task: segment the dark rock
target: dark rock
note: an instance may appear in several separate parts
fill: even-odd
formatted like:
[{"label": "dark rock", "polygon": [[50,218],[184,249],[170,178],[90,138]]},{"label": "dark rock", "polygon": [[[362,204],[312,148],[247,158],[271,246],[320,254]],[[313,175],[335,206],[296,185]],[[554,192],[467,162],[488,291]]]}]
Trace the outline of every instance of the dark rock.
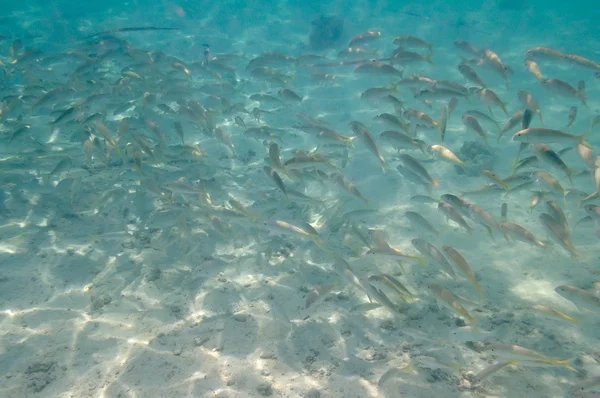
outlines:
[{"label": "dark rock", "polygon": [[459,156],[466,164],[465,168],[458,166],[455,167],[458,174],[470,176],[480,176],[482,170],[492,170],[496,158],[489,148],[489,147],[476,141],[466,141],[460,149]]},{"label": "dark rock", "polygon": [[262,395],[263,396],[271,396],[273,393],[273,389],[270,383],[266,382],[262,382],[264,383],[259,384],[256,389],[258,393]]},{"label": "dark rock", "polygon": [[312,27],[309,36],[309,47],[313,50],[321,50],[335,47],[339,42],[343,34],[344,20],[338,17],[321,15],[321,16],[311,22]]}]

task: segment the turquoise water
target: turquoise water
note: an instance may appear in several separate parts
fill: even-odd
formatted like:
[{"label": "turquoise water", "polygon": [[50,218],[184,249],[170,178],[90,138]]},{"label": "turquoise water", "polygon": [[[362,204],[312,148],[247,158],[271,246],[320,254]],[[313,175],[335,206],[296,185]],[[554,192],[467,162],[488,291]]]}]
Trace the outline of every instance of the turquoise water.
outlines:
[{"label": "turquoise water", "polygon": [[[323,2],[193,1],[134,2],[12,2],[2,5],[0,32],[0,397],[8,397],[520,397],[592,397],[600,395],[598,242],[600,225],[600,138],[600,9],[593,4],[509,1],[409,3],[383,1]],[[470,43],[474,51],[460,50],[461,41]]]}]

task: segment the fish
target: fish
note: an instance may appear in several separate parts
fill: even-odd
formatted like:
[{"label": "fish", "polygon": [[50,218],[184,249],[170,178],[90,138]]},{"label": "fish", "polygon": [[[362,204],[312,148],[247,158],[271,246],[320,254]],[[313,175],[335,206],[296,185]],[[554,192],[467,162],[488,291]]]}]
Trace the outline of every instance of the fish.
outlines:
[{"label": "fish", "polygon": [[382,37],[382,33],[378,31],[368,31],[366,32],[361,34],[351,39],[348,45],[348,47],[352,47],[362,43],[362,44],[374,41]]},{"label": "fish", "polygon": [[426,264],[423,257],[407,253],[399,249],[394,248],[389,245],[385,240],[379,231],[370,228],[369,233],[372,241],[372,245],[368,250],[367,254],[374,255],[376,254],[392,256],[392,257],[406,259],[414,260],[425,266]]},{"label": "fish", "polygon": [[408,35],[404,35],[402,36],[398,36],[393,39],[392,43],[397,46],[405,48],[423,48],[427,49],[431,52],[433,52],[433,45],[417,37]]},{"label": "fish", "polygon": [[385,76],[402,78],[403,74],[403,70],[399,70],[391,65],[383,63],[377,62],[372,62],[370,63],[362,63],[355,67],[354,73],[363,74],[373,75],[378,76]]},{"label": "fish", "polygon": [[513,135],[512,140],[514,141],[531,144],[539,144],[558,143],[572,145],[581,144],[591,149],[591,145],[585,140],[587,134],[579,135],[573,135],[552,129],[542,128],[527,128],[519,131]]},{"label": "fish", "polygon": [[416,238],[411,240],[412,245],[422,254],[429,259],[434,262],[442,266],[443,270],[449,275],[453,278],[456,278],[456,274],[453,270],[451,265],[439,249],[438,249],[426,240],[420,238]]},{"label": "fish", "polygon": [[467,213],[471,219],[486,228],[486,229],[493,240],[493,235],[492,230],[494,229],[499,230],[499,225],[490,213],[478,206],[474,204],[467,204]]},{"label": "fish", "polygon": [[500,231],[506,235],[504,236],[509,236],[515,239],[529,244],[533,246],[544,248],[549,246],[539,240],[529,231],[523,227],[517,224],[509,222],[503,221],[499,226]]},{"label": "fish", "polygon": [[525,65],[528,70],[539,82],[544,82],[545,78],[542,73],[539,66],[534,60],[527,58],[525,60]]},{"label": "fish", "polygon": [[525,91],[520,91],[516,94],[518,98],[524,106],[537,114],[542,124],[543,124],[542,112],[537,102],[534,98],[533,95]]},{"label": "fish", "polygon": [[564,162],[561,158],[559,154],[555,152],[552,148],[545,144],[529,144],[532,151],[539,160],[541,162],[548,164],[553,167],[556,168],[565,173],[572,185],[573,183],[572,176],[573,172]]},{"label": "fish", "polygon": [[266,175],[272,179],[275,183],[278,188],[284,195],[287,201],[288,200],[289,200],[286,187],[282,180],[280,176],[274,169],[269,166],[264,166],[263,169]]},{"label": "fish", "polygon": [[419,149],[425,155],[425,147],[426,145],[424,141],[411,137],[403,133],[397,131],[391,130],[387,130],[380,133],[380,138],[384,139],[389,142],[390,142],[393,147],[398,150],[403,149]]},{"label": "fish", "polygon": [[473,116],[469,114],[463,114],[462,119],[463,123],[467,129],[473,131],[487,143],[488,139],[487,134],[479,123],[477,119]]},{"label": "fish", "polygon": [[504,344],[491,344],[485,347],[485,351],[490,353],[495,356],[508,360],[515,361],[524,366],[555,366],[564,367],[574,372],[578,371],[571,366],[571,363],[574,359],[563,360],[555,359],[525,348],[516,345]]},{"label": "fish", "polygon": [[436,284],[431,283],[427,284],[427,288],[432,295],[436,298],[438,305],[443,306],[447,308],[458,315],[464,318],[473,326],[477,326],[478,324],[477,320],[462,306],[459,299],[454,294],[438,285]]},{"label": "fish", "polygon": [[566,98],[575,98],[581,101],[585,107],[587,104],[587,98],[583,88],[575,88],[568,83],[558,79],[550,78],[552,79],[546,79],[542,81],[542,87],[543,87],[552,93],[559,95]]},{"label": "fish", "polygon": [[486,86],[486,84],[478,74],[471,67],[466,64],[460,64],[458,67],[459,72],[469,81],[483,88],[487,87]]},{"label": "fish", "polygon": [[433,153],[439,155],[442,159],[450,163],[455,164],[462,167],[466,167],[466,163],[462,161],[459,157],[447,148],[440,145],[430,145],[429,150]]},{"label": "fish", "polygon": [[424,55],[414,52],[409,51],[405,51],[401,49],[394,51],[394,52],[389,60],[390,64],[399,64],[403,66],[411,65],[416,63],[425,62],[431,65],[436,65],[431,58],[433,56],[430,54]]},{"label": "fish", "polygon": [[565,129],[571,127],[571,126],[575,121],[577,117],[577,108],[576,106],[572,106],[569,110],[568,117],[568,121],[566,127],[565,125]]},{"label": "fish", "polygon": [[82,40],[88,40],[95,37],[100,36],[107,36],[112,35],[116,33],[141,32],[148,31],[176,31],[180,29],[177,27],[163,27],[147,26],[142,27],[129,27],[113,29],[100,32],[87,36],[83,37]]},{"label": "fish", "polygon": [[476,386],[484,380],[488,378],[499,371],[508,366],[514,366],[518,364],[518,361],[502,361],[488,366],[471,377],[470,380],[471,386]]},{"label": "fish", "polygon": [[581,319],[574,318],[559,311],[557,311],[545,305],[535,304],[531,308],[538,312],[553,318],[558,319],[564,320],[572,323],[577,324],[581,323]]},{"label": "fish", "polygon": [[453,42],[453,43],[456,48],[462,51],[467,55],[474,56],[478,58],[481,57],[481,52],[474,47],[471,43],[463,40],[457,40]]},{"label": "fish", "polygon": [[470,235],[474,229],[467,224],[467,223],[461,215],[455,208],[452,204],[444,202],[440,202],[438,205],[438,209],[446,216],[446,218],[451,220],[457,223],[461,227],[465,229]]},{"label": "fish", "polygon": [[564,298],[572,302],[580,311],[585,310],[590,311],[596,313],[600,313],[600,297],[591,292],[569,285],[561,285],[557,287],[556,286],[555,291]]},{"label": "fish", "polygon": [[423,216],[416,212],[411,211],[407,211],[404,215],[412,224],[418,227],[428,231],[435,235],[439,235],[439,232],[432,226],[430,222],[426,220]]},{"label": "fish", "polygon": [[433,179],[423,165],[415,158],[410,155],[406,154],[400,154],[400,158],[404,166],[428,183],[435,189],[439,188],[440,182],[437,180]]},{"label": "fish", "polygon": [[330,173],[329,177],[332,181],[345,190],[361,200],[364,201],[365,205],[369,206],[369,200],[365,198],[354,184],[340,173],[339,172],[335,172],[331,174]]},{"label": "fish", "polygon": [[357,136],[359,136],[371,151],[373,152],[380,162],[382,171],[385,172],[386,162],[376,142],[371,134],[369,130],[365,125],[357,121],[353,121],[349,123],[351,128]]},{"label": "fish", "polygon": [[482,289],[468,263],[459,251],[454,248],[450,246],[443,246],[442,249],[444,252],[459,268],[469,279],[472,282],[481,298],[484,299]]},{"label": "fish", "polygon": [[562,223],[550,215],[546,213],[542,213],[539,217],[540,221],[545,228],[549,235],[567,251],[570,253],[573,259],[578,259],[580,256],[572,242],[571,235],[569,231],[565,227]]}]

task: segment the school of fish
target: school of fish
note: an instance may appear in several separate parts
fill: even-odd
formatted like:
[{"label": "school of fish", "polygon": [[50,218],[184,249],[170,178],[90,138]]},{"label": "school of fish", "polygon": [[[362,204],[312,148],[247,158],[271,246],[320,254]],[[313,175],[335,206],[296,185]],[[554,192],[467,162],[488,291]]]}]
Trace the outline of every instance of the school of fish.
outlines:
[{"label": "school of fish", "polygon": [[[137,237],[136,245],[172,254],[172,262],[214,257],[217,246],[228,247],[235,258],[236,248],[250,243],[266,267],[292,263],[300,285],[308,284],[303,274],[315,266],[329,274],[329,283],[307,287],[304,307],[286,316],[301,319],[337,292],[346,291],[353,297],[352,317],[376,312],[417,340],[423,338],[406,317],[411,310],[428,311],[427,303],[436,303],[442,316],[433,320],[451,331],[446,341],[474,347],[490,366],[463,374],[465,388],[474,390],[507,368],[555,368],[575,392],[600,389],[600,378],[575,378],[581,367],[572,360],[594,353],[577,351],[560,358],[505,340],[493,320],[504,304],[487,294],[496,288],[491,260],[506,266],[524,257],[539,267],[554,258],[587,274],[587,279],[550,287],[544,294],[573,307],[566,313],[545,302],[533,303],[528,310],[573,329],[597,328],[600,298],[593,282],[597,275],[597,248],[600,231],[600,141],[600,118],[588,105],[600,99],[585,87],[599,84],[600,65],[579,55],[539,46],[522,53],[521,64],[509,64],[492,49],[477,47],[466,40],[435,46],[400,29],[395,37],[376,31],[359,32],[346,46],[328,54],[264,52],[259,54],[215,53],[207,43],[203,55],[178,58],[165,51],[136,47],[117,31],[75,42],[71,50],[58,54],[46,53],[15,39],[0,56],[0,133],[3,224],[34,223],[14,208],[46,208],[46,226],[64,217],[111,220],[111,228],[89,238],[101,242],[112,235]],[[393,377],[411,377],[416,368],[440,368],[460,376],[461,369],[438,358],[420,355],[402,368],[393,368],[378,380],[381,388]],[[350,110],[333,116],[319,109],[311,96],[356,84],[366,87],[350,97],[334,98]],[[540,92],[565,109],[563,124],[547,123],[556,118],[554,107],[541,107]],[[535,95],[523,89],[510,78],[516,73],[528,74]],[[469,146],[496,159],[481,166],[476,156],[461,148]],[[478,271],[487,267],[485,278]]]}]

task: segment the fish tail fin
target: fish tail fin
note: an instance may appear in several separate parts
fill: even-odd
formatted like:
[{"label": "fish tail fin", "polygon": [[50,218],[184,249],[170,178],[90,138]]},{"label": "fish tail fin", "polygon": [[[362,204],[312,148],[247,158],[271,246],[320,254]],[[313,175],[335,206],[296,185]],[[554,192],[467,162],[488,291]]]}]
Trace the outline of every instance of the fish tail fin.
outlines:
[{"label": "fish tail fin", "polygon": [[574,372],[578,372],[577,369],[573,368],[571,365],[571,363],[578,357],[576,357],[565,360],[562,360],[556,361],[556,365],[562,366],[563,367]]},{"label": "fish tail fin", "polygon": [[432,54],[431,54],[424,56],[425,61],[431,65],[433,66],[437,65],[435,63],[431,58],[432,58]]},{"label": "fish tail fin", "polygon": [[418,374],[417,373],[412,367],[412,359],[407,365],[401,368],[399,368],[400,371],[414,375]]}]

